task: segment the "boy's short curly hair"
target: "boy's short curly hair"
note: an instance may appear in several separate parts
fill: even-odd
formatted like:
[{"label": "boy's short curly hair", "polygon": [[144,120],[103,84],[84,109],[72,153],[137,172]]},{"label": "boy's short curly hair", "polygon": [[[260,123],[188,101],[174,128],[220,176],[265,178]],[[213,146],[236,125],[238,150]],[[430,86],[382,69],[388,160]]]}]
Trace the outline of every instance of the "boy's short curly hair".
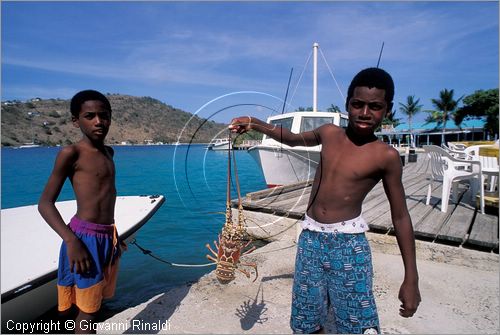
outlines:
[{"label": "boy's short curly hair", "polygon": [[392,109],[393,100],[394,96],[394,83],[392,77],[385,70],[378,68],[368,68],[363,70],[362,70],[353,78],[348,90],[348,95],[346,101],[346,112],[348,109],[349,101],[353,94],[354,89],[357,87],[363,87],[376,88],[385,90],[385,100],[388,105],[388,110]]},{"label": "boy's short curly hair", "polygon": [[71,100],[70,105],[70,111],[73,117],[78,118],[79,114],[81,110],[81,107],[86,101],[93,100],[101,101],[104,105],[105,108],[111,112],[111,106],[109,100],[101,93],[97,91],[93,90],[84,90],[75,94]]}]

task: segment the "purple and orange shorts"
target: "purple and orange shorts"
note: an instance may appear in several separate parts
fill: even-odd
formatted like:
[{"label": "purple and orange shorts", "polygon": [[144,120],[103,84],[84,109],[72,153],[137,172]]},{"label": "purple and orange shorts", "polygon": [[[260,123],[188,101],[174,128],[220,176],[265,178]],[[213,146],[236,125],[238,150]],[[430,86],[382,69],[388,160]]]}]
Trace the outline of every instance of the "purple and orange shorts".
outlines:
[{"label": "purple and orange shorts", "polygon": [[77,273],[71,271],[69,261],[67,254],[67,246],[64,240],[61,246],[59,259],[58,278],[57,286],[58,290],[58,310],[63,311],[68,310],[74,304],[84,313],[94,313],[99,311],[103,298],[111,298],[114,294],[116,284],[120,251],[118,244],[116,228],[114,224],[106,225],[91,223],[80,219],[74,216],[69,223],[69,227],[75,234],[85,245],[92,258],[91,270],[86,273]]}]

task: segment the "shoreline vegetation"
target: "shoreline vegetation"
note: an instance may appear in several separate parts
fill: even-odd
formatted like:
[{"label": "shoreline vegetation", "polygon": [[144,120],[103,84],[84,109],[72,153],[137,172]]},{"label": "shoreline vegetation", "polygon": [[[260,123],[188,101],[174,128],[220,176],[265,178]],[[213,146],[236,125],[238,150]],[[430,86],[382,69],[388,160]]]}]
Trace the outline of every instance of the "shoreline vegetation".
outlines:
[{"label": "shoreline vegetation", "polygon": [[[210,142],[199,142],[193,143],[185,142],[187,143],[182,142],[176,143],[177,142],[167,143],[160,142],[156,143],[132,143],[125,142],[119,143],[108,144],[113,147],[116,146],[135,146],[139,147],[148,146],[172,146],[191,145],[195,145],[199,146],[204,145],[208,146]],[[31,145],[31,143],[26,143],[30,145],[25,145],[14,146],[6,145],[1,147],[6,149],[10,148],[11,149],[30,148],[49,148],[60,147],[60,144],[52,145],[35,144]]]},{"label": "shoreline vegetation", "polygon": [[[112,123],[107,139],[108,145],[118,145],[122,144],[133,145],[189,143],[198,144],[207,144],[227,126],[224,124],[204,119],[149,97],[139,97],[117,94],[106,94],[113,108]],[[2,102],[1,135],[1,147],[17,147],[28,144],[44,146],[62,146],[74,143],[79,140],[81,136],[78,129],[73,126],[69,109],[69,100],[57,99],[45,99],[35,98],[26,102],[14,101]]]}]

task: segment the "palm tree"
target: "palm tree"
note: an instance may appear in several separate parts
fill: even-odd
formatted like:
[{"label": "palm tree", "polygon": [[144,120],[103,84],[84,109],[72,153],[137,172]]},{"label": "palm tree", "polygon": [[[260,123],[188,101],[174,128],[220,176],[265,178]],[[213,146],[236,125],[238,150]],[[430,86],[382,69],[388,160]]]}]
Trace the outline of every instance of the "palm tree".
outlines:
[{"label": "palm tree", "polygon": [[394,110],[390,111],[387,111],[382,121],[382,125],[392,125],[393,127],[397,127],[400,123],[400,119],[395,117],[396,111]]},{"label": "palm tree", "polygon": [[443,144],[446,142],[444,136],[446,128],[446,122],[449,117],[448,113],[449,114],[453,115],[457,108],[458,104],[463,97],[463,96],[456,100],[453,99],[454,91],[453,89],[449,90],[445,89],[440,92],[440,99],[431,99],[433,104],[442,114],[442,126],[443,124],[442,133],[442,137],[441,139]]},{"label": "palm tree", "polygon": [[341,113],[341,111],[339,107],[337,105],[331,104],[329,108],[327,108],[327,112],[336,112]]},{"label": "palm tree", "polygon": [[428,114],[424,121],[427,123],[437,123],[437,127],[438,127],[442,124],[442,120],[443,116],[442,115],[443,113],[438,111],[430,110],[425,110],[424,112]]},{"label": "palm tree", "polygon": [[402,103],[399,103],[400,107],[400,111],[407,115],[408,117],[409,124],[410,138],[410,146],[414,148],[414,140],[412,132],[412,117],[416,114],[421,111],[422,105],[419,105],[419,102],[420,98],[415,100],[415,96],[412,95],[407,97],[407,101],[406,105]]}]

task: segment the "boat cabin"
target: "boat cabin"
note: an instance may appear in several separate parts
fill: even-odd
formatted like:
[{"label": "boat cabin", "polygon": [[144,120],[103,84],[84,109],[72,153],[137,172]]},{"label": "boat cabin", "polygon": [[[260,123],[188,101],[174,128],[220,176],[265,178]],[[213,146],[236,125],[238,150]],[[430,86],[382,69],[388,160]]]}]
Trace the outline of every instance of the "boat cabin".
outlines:
[{"label": "boat cabin", "polygon": [[[294,133],[300,133],[313,130],[325,124],[334,124],[343,128],[347,128],[348,124],[348,115],[336,112],[309,112],[299,111],[297,112],[292,112],[280,115],[271,116],[267,120],[268,123],[288,129]],[[275,141],[265,135],[263,137],[263,141]]]}]

